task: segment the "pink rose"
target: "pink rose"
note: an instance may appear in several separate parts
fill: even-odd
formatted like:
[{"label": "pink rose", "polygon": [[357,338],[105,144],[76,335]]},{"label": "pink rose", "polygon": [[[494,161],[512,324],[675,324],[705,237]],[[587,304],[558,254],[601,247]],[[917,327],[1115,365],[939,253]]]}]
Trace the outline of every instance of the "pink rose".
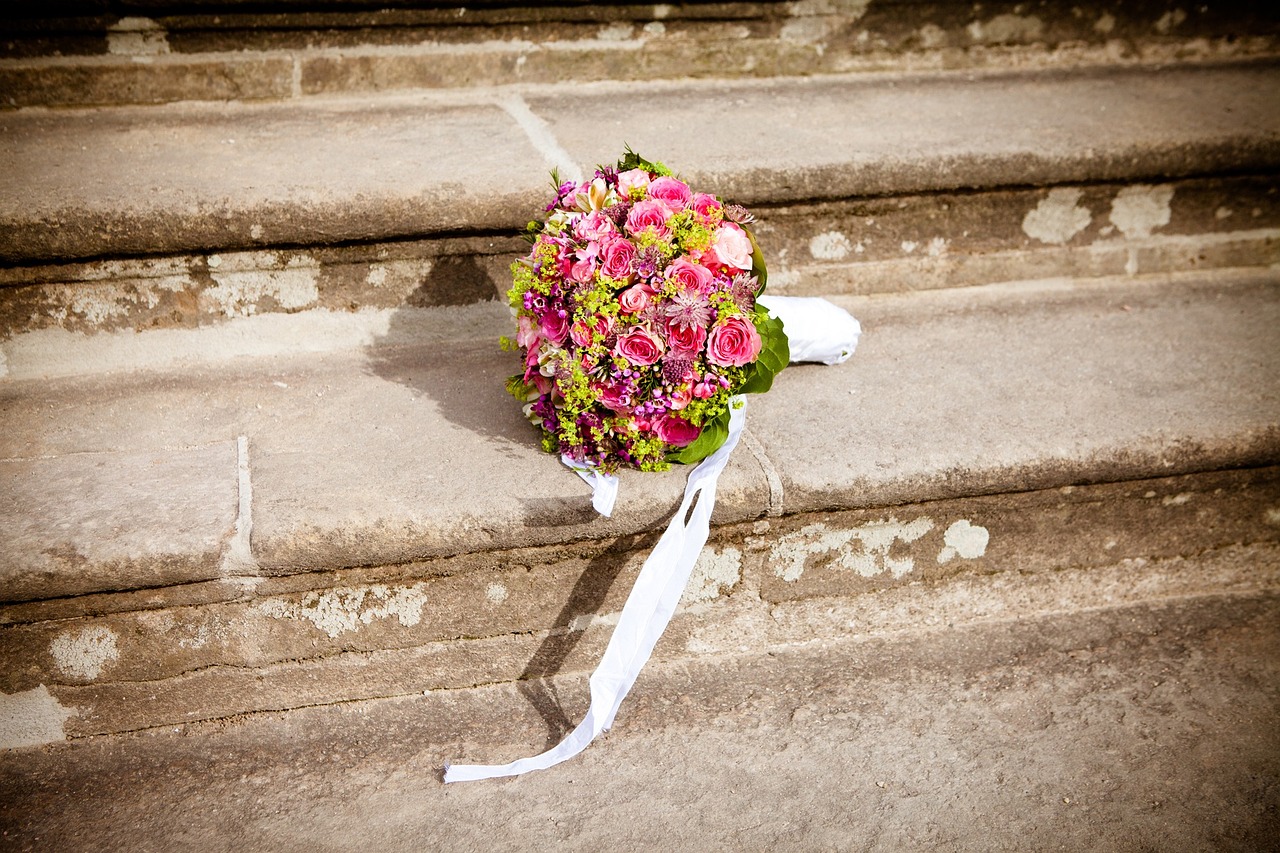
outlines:
[{"label": "pink rose", "polygon": [[657,201],[642,201],[635,204],[628,214],[626,221],[626,230],[632,234],[637,234],[651,228],[661,237],[668,237],[670,233],[665,224],[671,213],[670,209],[662,203]]},{"label": "pink rose", "polygon": [[594,211],[579,218],[572,228],[574,234],[580,241],[597,241],[611,234],[616,233],[616,227],[611,219],[600,211]]},{"label": "pink rose", "polygon": [[713,289],[714,277],[710,270],[702,266],[693,264],[683,258],[676,260],[668,266],[665,272],[668,279],[676,281],[682,288],[693,291],[705,293],[709,292]]},{"label": "pink rose", "polygon": [[591,283],[594,279],[596,264],[596,259],[593,257],[588,257],[581,260],[575,261],[571,264],[568,278],[578,283],[587,284]]},{"label": "pink rose", "polygon": [[750,240],[742,229],[734,223],[724,223],[715,233],[715,240],[712,247],[716,256],[721,263],[739,270],[750,270],[752,263],[753,247]]},{"label": "pink rose", "polygon": [[589,347],[592,343],[593,336],[600,339],[607,337],[613,326],[613,318],[607,315],[596,315],[590,323],[579,321],[573,324],[570,331],[570,338],[580,347]]},{"label": "pink rose", "polygon": [[615,353],[638,366],[646,366],[654,363],[664,354],[665,346],[661,338],[645,326],[635,326],[619,337],[615,346]]},{"label": "pink rose", "polygon": [[633,277],[632,266],[635,255],[634,245],[626,239],[618,238],[606,243],[601,254],[601,268],[604,275],[610,278],[621,281],[628,281]]},{"label": "pink rose", "polygon": [[527,349],[535,348],[542,337],[541,327],[534,323],[533,319],[526,315],[521,315],[518,320],[516,341],[518,345]]},{"label": "pink rose", "polygon": [[688,206],[692,200],[692,193],[690,189],[683,181],[670,177],[659,177],[651,182],[648,189],[648,197],[664,202],[674,211],[682,210]]},{"label": "pink rose", "polygon": [[635,314],[644,310],[648,305],[651,298],[654,293],[653,289],[645,285],[635,285],[622,291],[618,296],[620,310],[624,313]]},{"label": "pink rose", "polygon": [[706,341],[707,333],[704,327],[697,325],[686,326],[672,323],[667,326],[667,341],[671,349],[687,353],[692,357],[700,353]]},{"label": "pink rose", "polygon": [[632,401],[625,385],[617,383],[603,383],[596,388],[599,401],[607,408],[615,412],[624,413],[630,410]]},{"label": "pink rose", "polygon": [[699,218],[705,221],[709,219],[713,211],[721,210],[722,206],[721,202],[711,195],[704,193],[698,193],[693,196],[692,207]]},{"label": "pink rose", "polygon": [[569,333],[569,320],[561,314],[565,312],[548,311],[540,317],[540,325],[544,336],[558,346],[562,344]]},{"label": "pink rose", "polygon": [[660,440],[673,446],[680,447],[686,446],[691,443],[699,436],[701,429],[680,417],[672,414],[664,414],[655,419],[651,425]]},{"label": "pink rose", "polygon": [[644,189],[650,185],[650,177],[646,171],[639,169],[634,169],[619,173],[617,192],[623,196],[628,196],[633,188]]},{"label": "pink rose", "polygon": [[677,388],[667,395],[667,401],[669,408],[673,411],[678,411],[684,409],[692,400],[692,393],[691,389],[687,384]]},{"label": "pink rose", "polygon": [[741,366],[754,362],[762,347],[762,341],[753,324],[742,316],[731,316],[723,323],[712,330],[707,341],[707,358],[709,362],[723,366]]}]

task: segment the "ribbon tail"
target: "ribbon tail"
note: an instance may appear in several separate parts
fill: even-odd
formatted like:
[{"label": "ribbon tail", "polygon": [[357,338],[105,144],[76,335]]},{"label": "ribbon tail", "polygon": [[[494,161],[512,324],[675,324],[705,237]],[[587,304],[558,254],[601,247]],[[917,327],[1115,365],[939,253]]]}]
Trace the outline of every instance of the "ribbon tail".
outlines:
[{"label": "ribbon tail", "polygon": [[722,446],[698,465],[690,475],[682,504],[642,568],[600,662],[590,680],[591,705],[583,721],[555,747],[541,754],[502,765],[448,765],[444,779],[445,783],[516,775],[550,767],[579,754],[602,731],[607,730],[677,608],[690,574],[708,536],[719,477],[745,426],[745,399],[737,396],[731,403],[729,434]]}]

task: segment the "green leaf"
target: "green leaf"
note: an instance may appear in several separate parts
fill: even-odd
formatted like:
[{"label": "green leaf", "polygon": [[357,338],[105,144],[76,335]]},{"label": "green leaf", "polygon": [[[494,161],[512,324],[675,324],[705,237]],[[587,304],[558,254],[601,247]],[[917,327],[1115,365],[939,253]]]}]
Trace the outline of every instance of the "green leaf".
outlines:
[{"label": "green leaf", "polygon": [[743,228],[751,243],[753,249],[751,274],[756,277],[759,283],[758,295],[764,292],[767,284],[767,270],[763,253],[758,244],[753,234],[749,229]]},{"label": "green leaf", "polygon": [[692,464],[700,461],[713,453],[722,446],[727,439],[730,413],[727,409],[704,424],[698,438],[688,445],[667,455],[667,461],[685,464]]},{"label": "green leaf", "polygon": [[790,359],[789,342],[782,323],[779,319],[769,316],[763,308],[758,308],[753,317],[756,328],[762,339],[762,348],[756,362],[750,367],[746,380],[738,390],[739,393],[764,393],[771,388],[773,378],[789,364]]}]

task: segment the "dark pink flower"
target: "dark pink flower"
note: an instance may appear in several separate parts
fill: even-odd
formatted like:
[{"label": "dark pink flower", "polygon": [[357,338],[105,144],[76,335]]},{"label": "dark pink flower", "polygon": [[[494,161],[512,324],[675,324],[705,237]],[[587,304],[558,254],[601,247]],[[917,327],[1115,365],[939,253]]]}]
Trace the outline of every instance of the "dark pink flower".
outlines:
[{"label": "dark pink flower", "polygon": [[646,326],[636,326],[619,336],[615,348],[615,353],[638,366],[646,366],[654,363],[664,354],[665,346],[661,338]]},{"label": "dark pink flower", "polygon": [[675,178],[665,176],[654,179],[648,186],[648,197],[664,202],[672,211],[678,211],[688,207],[692,200],[693,195],[687,184]]},{"label": "dark pink flower", "polygon": [[732,316],[713,329],[708,337],[707,348],[707,361],[722,366],[741,366],[753,362],[757,357],[762,347],[762,340],[753,324],[743,316]]},{"label": "dark pink flower", "polygon": [[661,237],[668,237],[670,233],[665,223],[671,214],[670,208],[658,201],[642,201],[633,206],[627,216],[626,231],[632,234],[638,234],[648,229],[652,229]]},{"label": "dark pink flower", "polygon": [[714,277],[710,270],[703,266],[693,264],[684,258],[679,258],[671,263],[665,270],[666,278],[677,282],[683,289],[699,293],[709,293],[714,287]]},{"label": "dark pink flower", "polygon": [[632,267],[635,256],[635,246],[628,240],[619,238],[611,240],[605,244],[601,254],[601,269],[604,275],[610,278],[621,281],[628,281],[634,276]]},{"label": "dark pink flower", "polygon": [[652,427],[659,439],[668,444],[678,447],[683,447],[693,442],[699,436],[701,429],[682,418],[668,413],[661,415],[653,421]]},{"label": "dark pink flower", "polygon": [[671,349],[694,356],[701,353],[707,338],[707,332],[704,326],[698,325],[684,325],[673,322],[668,325],[666,331],[667,342]]}]

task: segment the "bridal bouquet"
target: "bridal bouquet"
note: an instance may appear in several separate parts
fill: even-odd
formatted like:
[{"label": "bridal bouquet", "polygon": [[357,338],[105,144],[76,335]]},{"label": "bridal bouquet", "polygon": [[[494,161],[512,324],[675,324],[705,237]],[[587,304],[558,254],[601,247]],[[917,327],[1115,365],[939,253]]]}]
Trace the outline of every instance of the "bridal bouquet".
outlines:
[{"label": "bridal bouquet", "polygon": [[508,295],[518,325],[515,339],[504,338],[504,346],[521,351],[525,370],[508,381],[507,390],[524,404],[525,415],[542,430],[544,449],[608,474],[624,466],[653,471],[704,459],[725,443],[735,396],[766,391],[791,357],[782,323],[757,303],[767,278],[764,260],[749,227],[754,218],[743,208],[690,188],[661,163],[649,162],[629,150],[615,166],[602,167],[584,183],[558,181],[545,221],[529,223],[530,254],[512,264],[513,283]]}]

